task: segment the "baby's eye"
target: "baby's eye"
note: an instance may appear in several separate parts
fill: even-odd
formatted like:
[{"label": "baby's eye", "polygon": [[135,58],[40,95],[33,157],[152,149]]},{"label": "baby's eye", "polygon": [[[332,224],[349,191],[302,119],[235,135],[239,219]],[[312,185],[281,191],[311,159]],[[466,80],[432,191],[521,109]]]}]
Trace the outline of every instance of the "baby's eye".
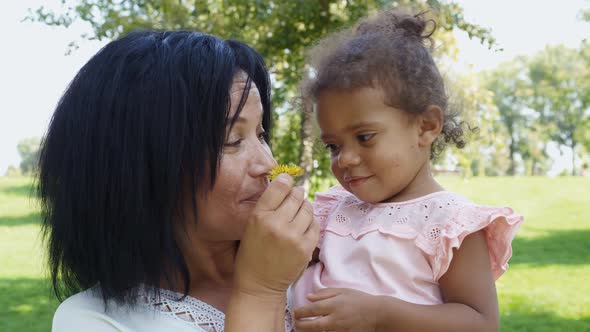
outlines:
[{"label": "baby's eye", "polygon": [[357,139],[361,142],[366,142],[373,138],[376,135],[373,133],[369,133],[371,134],[362,134],[357,136]]},{"label": "baby's eye", "polygon": [[337,152],[339,147],[335,144],[325,144],[325,148],[331,152],[331,153],[335,153]]}]

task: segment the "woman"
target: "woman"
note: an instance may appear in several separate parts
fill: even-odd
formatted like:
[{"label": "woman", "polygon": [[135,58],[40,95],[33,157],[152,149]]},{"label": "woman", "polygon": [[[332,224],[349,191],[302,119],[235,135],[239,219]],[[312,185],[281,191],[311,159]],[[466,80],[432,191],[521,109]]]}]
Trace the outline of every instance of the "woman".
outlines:
[{"label": "woman", "polygon": [[68,88],[56,109],[42,147],[38,190],[41,197],[44,233],[49,250],[49,265],[55,291],[59,299],[70,296],[57,310],[53,322],[54,331],[274,331],[285,331],[286,289],[307,264],[319,235],[310,204],[304,199],[301,188],[293,188],[291,177],[283,176],[269,184],[267,174],[275,164],[268,145],[271,117],[269,77],[261,57],[245,44],[195,32],[135,32],[108,44],[81,69]]}]

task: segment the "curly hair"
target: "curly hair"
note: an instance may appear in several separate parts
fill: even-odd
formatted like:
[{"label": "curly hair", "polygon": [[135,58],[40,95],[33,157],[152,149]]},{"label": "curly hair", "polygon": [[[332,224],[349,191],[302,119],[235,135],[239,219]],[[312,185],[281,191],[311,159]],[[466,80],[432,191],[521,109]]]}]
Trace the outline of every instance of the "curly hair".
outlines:
[{"label": "curly hair", "polygon": [[431,55],[434,45],[432,36],[436,28],[436,21],[425,17],[426,11],[414,15],[392,10],[387,10],[374,17],[364,19],[356,27],[336,33],[320,41],[309,53],[309,63],[315,72],[301,83],[301,92],[304,105],[313,105],[322,91],[331,90],[353,90],[365,87],[378,87],[384,90],[386,104],[416,115],[426,110],[429,105],[436,105],[443,110],[444,122],[442,131],[431,147],[431,159],[438,157],[447,144],[451,143],[460,148],[465,147],[464,130],[464,123],[459,120],[459,111],[450,107],[443,79]]}]

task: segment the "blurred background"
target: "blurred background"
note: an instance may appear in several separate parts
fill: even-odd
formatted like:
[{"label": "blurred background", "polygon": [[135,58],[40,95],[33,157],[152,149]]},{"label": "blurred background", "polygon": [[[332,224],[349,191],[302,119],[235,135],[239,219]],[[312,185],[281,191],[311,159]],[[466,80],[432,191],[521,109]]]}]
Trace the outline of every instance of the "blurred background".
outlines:
[{"label": "blurred background", "polygon": [[311,195],[336,183],[330,175],[328,154],[319,140],[313,117],[299,111],[293,104],[299,79],[310,70],[305,63],[305,51],[323,36],[353,24],[360,18],[381,8],[400,7],[431,11],[438,21],[434,54],[445,79],[453,103],[463,108],[465,121],[479,129],[463,150],[448,149],[434,165],[438,180],[449,189],[457,191],[481,204],[510,206],[525,216],[525,222],[513,244],[514,254],[509,271],[497,282],[503,331],[590,331],[590,116],[590,0],[543,1],[523,0],[400,1],[362,0],[194,0],[112,1],[23,0],[3,2],[0,12],[1,46],[0,58],[0,331],[48,331],[57,303],[46,284],[38,207],[31,192],[39,145],[60,96],[81,66],[106,43],[132,30],[141,28],[198,30],[245,41],[262,53],[272,74],[275,124],[272,140],[275,156],[280,162],[299,164],[307,170],[302,182]]}]

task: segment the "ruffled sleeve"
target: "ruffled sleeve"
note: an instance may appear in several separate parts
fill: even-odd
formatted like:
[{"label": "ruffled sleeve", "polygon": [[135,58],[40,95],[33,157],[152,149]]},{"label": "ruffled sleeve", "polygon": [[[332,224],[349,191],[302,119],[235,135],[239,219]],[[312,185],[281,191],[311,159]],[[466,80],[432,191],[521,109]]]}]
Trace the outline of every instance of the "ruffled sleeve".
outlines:
[{"label": "ruffled sleeve", "polygon": [[512,249],[511,244],[518,229],[523,221],[523,217],[514,213],[511,208],[502,208],[476,205],[471,203],[460,206],[455,210],[456,214],[450,216],[446,221],[433,228],[429,228],[423,236],[430,245],[423,246],[432,267],[434,279],[439,280],[447,271],[453,258],[453,248],[460,248],[462,242],[469,235],[481,230],[485,233],[494,280],[498,279],[508,268],[508,262],[512,255]]},{"label": "ruffled sleeve", "polygon": [[312,204],[316,221],[320,224],[320,245],[323,239],[329,217],[339,204],[345,196],[349,193],[340,186],[334,186],[325,192],[321,193],[316,193],[314,202]]}]

